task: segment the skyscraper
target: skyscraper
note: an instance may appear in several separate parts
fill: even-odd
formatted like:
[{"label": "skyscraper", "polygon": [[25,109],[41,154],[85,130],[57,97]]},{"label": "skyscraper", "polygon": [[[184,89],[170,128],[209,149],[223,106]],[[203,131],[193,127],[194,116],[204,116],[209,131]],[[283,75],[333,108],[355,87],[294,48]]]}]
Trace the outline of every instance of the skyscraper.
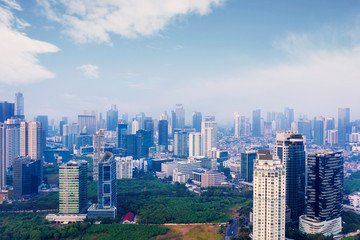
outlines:
[{"label": "skyscraper", "polygon": [[42,126],[40,122],[21,122],[20,127],[20,155],[26,157],[24,156],[29,156],[33,160],[41,160],[43,156],[45,148],[45,133],[42,129]]},{"label": "skyscraper", "polygon": [[136,133],[140,128],[139,122],[137,120],[133,120],[131,126],[131,132],[132,134],[136,134]]},{"label": "skyscraper", "polygon": [[19,92],[15,94],[15,110],[14,112],[16,116],[24,116],[24,98],[22,93],[20,92]]},{"label": "skyscraper", "polygon": [[65,124],[63,127],[63,136],[62,140],[63,142],[63,146],[67,148],[72,149],[75,144],[76,144],[76,140],[79,135],[79,125],[75,123],[71,124]]},{"label": "skyscraper", "polygon": [[4,137],[5,128],[4,124],[0,122],[0,189],[3,189],[6,184],[6,163],[4,155],[4,143],[5,135]]},{"label": "skyscraper", "polygon": [[6,169],[10,168],[13,164],[13,160],[20,155],[20,120],[16,118],[12,119],[10,119],[6,120],[3,126],[4,127],[3,152],[3,156],[5,159],[5,165]]},{"label": "skyscraper", "polygon": [[314,120],[314,143],[318,145],[324,145],[324,118],[322,117],[316,117]]},{"label": "skyscraper", "polygon": [[125,137],[127,134],[127,132],[128,124],[124,123],[118,123],[117,130],[117,147],[120,148],[125,148]]},{"label": "skyscraper", "polygon": [[46,115],[40,115],[36,117],[35,120],[36,122],[40,122],[41,124],[42,129],[44,132],[46,137],[47,136],[48,136],[49,127],[48,120],[48,116]]},{"label": "skyscraper", "polygon": [[14,103],[9,103],[5,101],[6,102],[0,102],[0,123],[2,123],[14,116]]},{"label": "skyscraper", "polygon": [[341,152],[319,151],[308,155],[308,175],[307,198],[307,214],[300,217],[300,230],[307,233],[312,234],[320,233],[326,235],[336,234],[342,231],[342,220],[341,215],[343,207],[342,208],[343,188],[344,160]]},{"label": "skyscraper", "polygon": [[291,218],[293,221],[297,221],[301,215],[305,213],[305,182],[306,178],[305,167],[305,150],[302,135],[288,132],[281,132],[276,135],[275,155],[279,158],[286,169],[286,205],[290,208],[291,214]]},{"label": "skyscraper", "polygon": [[96,181],[98,180],[98,164],[103,155],[105,151],[105,133],[103,129],[99,129],[101,130],[97,131],[93,138],[93,150],[94,148],[93,155],[93,180]]},{"label": "skyscraper", "polygon": [[14,189],[13,194],[15,199],[20,199],[24,196],[31,196],[38,193],[39,186],[40,186],[42,181],[41,178],[41,160],[31,160],[30,157],[19,157],[14,159],[13,168],[13,183]]},{"label": "skyscraper", "polygon": [[138,130],[136,133],[140,141],[140,146],[141,150],[139,156],[140,158],[144,157],[148,157],[149,153],[149,149],[151,146],[151,132],[147,130]]},{"label": "skyscraper", "polygon": [[183,104],[176,104],[176,110],[175,108],[176,118],[176,128],[180,129],[184,129],[185,127],[185,111],[182,105]]},{"label": "skyscraper", "polygon": [[144,122],[144,130],[150,131],[150,135],[151,137],[150,142],[150,146],[153,146],[154,144],[154,121],[151,119],[145,119]]},{"label": "skyscraper", "polygon": [[87,191],[87,175],[88,169],[86,160],[76,161],[72,160],[67,163],[60,166],[59,169],[59,212],[62,214],[76,214],[81,213],[83,209],[87,206],[88,202]]},{"label": "skyscraper", "polygon": [[97,125],[97,121],[96,116],[92,115],[78,115],[78,122],[80,130],[80,133],[84,133],[89,135],[93,135],[96,133]]},{"label": "skyscraper", "polygon": [[234,136],[240,136],[240,131],[241,133],[240,126],[240,122],[241,124],[240,117],[240,116],[238,112],[235,112],[234,115]]},{"label": "skyscraper", "polygon": [[142,150],[141,137],[136,134],[130,134],[125,136],[126,144],[126,156],[130,156],[134,159],[140,159],[142,156]]},{"label": "skyscraper", "polygon": [[201,128],[202,116],[201,112],[193,112],[192,115],[192,126],[195,130],[197,132],[201,132]]},{"label": "skyscraper", "polygon": [[275,156],[271,156],[269,150],[259,150],[255,165],[254,175],[253,207],[253,240],[272,240],[276,239],[281,240],[285,239],[285,221],[286,201],[285,197],[286,187],[286,172],[285,168],[279,159]]},{"label": "skyscraper", "polygon": [[178,157],[186,158],[188,155],[188,133],[184,131],[175,131],[174,136],[174,155]]},{"label": "skyscraper", "polygon": [[203,156],[207,157],[209,154],[209,150],[214,149],[212,148],[217,148],[217,123],[214,121],[203,121],[202,124],[201,136],[202,144],[201,148],[202,150],[202,156]]},{"label": "skyscraper", "polygon": [[161,120],[159,121],[158,130],[158,145],[166,146],[165,147],[166,151],[168,148],[168,121],[166,120]]},{"label": "skyscraper", "polygon": [[256,159],[257,155],[258,154],[254,151],[246,151],[245,153],[241,153],[241,178],[244,179],[245,182],[249,182],[249,183],[253,182],[253,177],[254,163]]},{"label": "skyscraper", "polygon": [[303,135],[302,136],[306,137],[306,139],[312,139],[312,125],[310,120],[303,119],[299,119],[298,123],[298,132]]},{"label": "skyscraper", "polygon": [[286,130],[290,130],[291,129],[291,125],[293,121],[294,123],[294,109],[291,109],[287,107],[287,109],[286,107],[284,111],[285,119],[285,128]]},{"label": "skyscraper", "polygon": [[254,137],[261,137],[261,110],[259,109],[255,110],[254,110],[252,114],[252,129],[253,129],[252,133]]},{"label": "skyscraper", "polygon": [[107,111],[107,130],[110,131],[116,131],[116,129],[118,121],[118,111],[116,107],[116,105],[112,105],[111,109]]},{"label": "skyscraper", "polygon": [[196,157],[201,156],[202,151],[201,150],[202,141],[201,140],[201,133],[197,132],[191,132],[193,133],[189,133],[189,156],[192,157]]},{"label": "skyscraper", "polygon": [[346,134],[350,132],[348,130],[350,126],[350,108],[339,108],[338,111],[338,145],[344,147],[346,142]]},{"label": "skyscraper", "polygon": [[112,153],[106,152],[99,163],[98,176],[99,174],[98,189],[98,209],[117,207],[117,203],[116,182],[116,161]]}]

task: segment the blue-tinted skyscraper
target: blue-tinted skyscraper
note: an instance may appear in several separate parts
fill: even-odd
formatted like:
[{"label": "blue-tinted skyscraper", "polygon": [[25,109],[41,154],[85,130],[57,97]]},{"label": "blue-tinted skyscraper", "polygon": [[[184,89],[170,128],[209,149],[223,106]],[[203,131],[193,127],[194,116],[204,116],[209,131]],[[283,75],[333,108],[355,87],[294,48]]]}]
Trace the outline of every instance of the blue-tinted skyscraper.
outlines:
[{"label": "blue-tinted skyscraper", "polygon": [[9,103],[5,101],[6,102],[0,102],[0,123],[2,123],[14,116],[14,103]]},{"label": "blue-tinted skyscraper", "polygon": [[339,108],[338,111],[338,145],[341,146],[345,146],[346,140],[346,134],[349,133],[350,123],[350,108]]},{"label": "blue-tinted skyscraper", "polygon": [[40,115],[36,117],[35,120],[36,122],[40,122],[41,123],[41,127],[46,137],[47,135],[48,137],[48,129],[49,131],[48,122],[48,116],[46,115]]},{"label": "blue-tinted skyscraper", "polygon": [[118,122],[118,110],[116,109],[116,105],[112,105],[111,109],[108,111],[107,112],[107,130],[110,131],[116,131],[117,126]]},{"label": "blue-tinted skyscraper", "polygon": [[314,143],[318,145],[323,145],[324,143],[324,118],[320,117],[316,117],[314,120]]},{"label": "blue-tinted skyscraper", "polygon": [[252,126],[253,132],[252,132],[254,137],[261,137],[261,110],[259,109],[255,110],[254,110],[252,114]]},{"label": "blue-tinted skyscraper", "polygon": [[202,116],[201,112],[193,112],[192,115],[192,126],[195,130],[197,132],[201,132],[201,128]]},{"label": "blue-tinted skyscraper", "polygon": [[247,151],[249,152],[241,153],[241,178],[245,179],[243,180],[251,183],[253,180],[253,170],[254,162],[257,156],[257,152],[255,151]]},{"label": "blue-tinted skyscraper", "polygon": [[120,148],[124,148],[126,147],[125,140],[126,142],[126,137],[128,129],[128,124],[124,123],[118,123],[117,130],[117,147]]},{"label": "blue-tinted skyscraper", "polygon": [[112,153],[106,152],[103,157],[99,163],[98,170],[99,171],[98,178],[99,176],[98,185],[98,208],[108,208],[117,207],[117,203],[116,180],[116,162],[114,157]]},{"label": "blue-tinted skyscraper", "polygon": [[158,145],[166,146],[165,147],[166,151],[168,148],[168,121],[166,120],[161,120],[159,121],[158,130],[159,134]]},{"label": "blue-tinted skyscraper", "polygon": [[150,142],[150,146],[153,146],[154,144],[154,121],[151,119],[145,119],[144,124],[144,130],[150,131],[150,135],[151,137]]}]

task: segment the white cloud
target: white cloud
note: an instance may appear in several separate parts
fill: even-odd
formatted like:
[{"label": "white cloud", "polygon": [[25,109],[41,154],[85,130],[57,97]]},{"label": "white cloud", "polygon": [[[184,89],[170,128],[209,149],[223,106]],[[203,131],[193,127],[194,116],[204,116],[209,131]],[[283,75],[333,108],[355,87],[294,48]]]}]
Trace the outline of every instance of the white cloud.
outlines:
[{"label": "white cloud", "polygon": [[127,38],[133,38],[152,35],[164,29],[164,27],[176,17],[189,14],[195,14],[204,15],[209,13],[213,7],[221,5],[226,0],[91,0],[37,0],[38,5],[40,6],[44,15],[49,19],[62,24],[64,28],[64,32],[80,43],[90,42],[107,43],[111,43],[109,33],[117,34]]},{"label": "white cloud", "polygon": [[40,64],[36,56],[39,54],[56,52],[60,50],[52,44],[40,41],[29,38],[26,34],[21,32],[22,29],[29,26],[29,24],[23,20],[16,18],[12,11],[17,10],[21,10],[21,7],[13,0],[3,0],[0,3],[0,77],[0,83],[15,85],[28,84],[46,79],[53,78],[55,75]]},{"label": "white cloud", "polygon": [[99,67],[95,65],[89,64],[86,64],[79,66],[77,69],[81,70],[85,76],[89,78],[94,79],[99,77]]}]

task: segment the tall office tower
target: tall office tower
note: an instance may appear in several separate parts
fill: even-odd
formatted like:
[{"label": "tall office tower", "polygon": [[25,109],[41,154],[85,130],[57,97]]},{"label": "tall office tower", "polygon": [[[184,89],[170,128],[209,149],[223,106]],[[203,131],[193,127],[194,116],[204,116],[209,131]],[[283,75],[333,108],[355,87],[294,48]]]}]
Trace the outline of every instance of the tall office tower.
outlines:
[{"label": "tall office tower", "polygon": [[240,136],[240,131],[241,133],[240,126],[240,122],[241,124],[240,117],[240,116],[238,112],[235,112],[234,115],[234,136],[238,136],[236,137]]},{"label": "tall office tower", "polygon": [[15,94],[15,110],[14,112],[16,116],[24,116],[24,98],[22,93],[20,92],[19,92]]},{"label": "tall office tower", "polygon": [[201,145],[202,152],[202,156],[203,156],[207,157],[209,154],[209,150],[211,150],[213,148],[217,148],[217,123],[214,121],[203,121],[202,124],[201,138],[202,142],[202,147]]},{"label": "tall office tower", "polygon": [[255,162],[253,188],[254,186],[253,197],[253,240],[272,240],[276,239],[281,240],[285,239],[285,223],[286,201],[285,197],[286,191],[286,172],[285,168],[279,159],[275,156],[270,155],[270,150],[259,150],[257,158]]},{"label": "tall office tower", "polygon": [[349,133],[348,129],[350,125],[350,108],[339,108],[338,111],[338,145],[344,147],[346,142],[346,134]]},{"label": "tall office tower", "polygon": [[151,146],[151,132],[146,130],[138,130],[136,133],[136,134],[140,140],[140,146],[141,150],[139,158],[140,156],[140,158],[144,157],[148,157],[149,153],[149,149]]},{"label": "tall office tower", "polygon": [[140,129],[139,126],[139,122],[137,120],[133,120],[131,126],[131,132],[132,134],[136,134],[136,132]]},{"label": "tall office tower", "polygon": [[117,204],[116,179],[116,161],[112,153],[106,152],[99,163],[98,176],[99,174],[98,189],[98,209],[108,209],[115,208],[116,212]]},{"label": "tall office tower", "polygon": [[130,156],[134,158],[132,159],[140,159],[142,156],[142,150],[141,137],[135,134],[125,135],[126,147],[126,156]]},{"label": "tall office tower", "polygon": [[285,119],[285,128],[286,130],[290,130],[291,129],[291,125],[294,121],[294,109],[287,108],[286,107],[284,111]]},{"label": "tall office tower", "polygon": [[45,142],[46,140],[44,131],[42,130],[42,126],[40,122],[21,122],[20,125],[20,156],[29,156],[33,160],[42,160],[43,155],[45,150]]},{"label": "tall office tower", "polygon": [[123,113],[121,119],[123,123],[128,123],[129,122],[128,119],[128,113],[124,113],[124,115]]},{"label": "tall office tower", "polygon": [[201,132],[201,128],[202,116],[201,112],[193,112],[192,115],[192,126],[195,130],[197,132]]},{"label": "tall office tower", "polygon": [[158,126],[158,145],[166,146],[165,147],[166,151],[168,148],[168,121],[166,120],[160,120]]},{"label": "tall office tower", "polygon": [[80,133],[79,128],[79,124],[74,123],[72,124],[65,124],[63,127],[63,136],[62,138],[63,146],[67,148],[72,149],[75,144],[76,144],[76,140]]},{"label": "tall office tower", "polygon": [[103,129],[100,129],[100,130],[95,133],[97,134],[94,134],[93,141],[93,180],[96,181],[98,180],[98,164],[105,152],[105,133]]},{"label": "tall office tower", "polygon": [[299,120],[297,123],[299,125],[297,126],[298,132],[308,139],[312,139],[312,125],[310,120],[300,119]]},{"label": "tall office tower", "polygon": [[14,116],[14,103],[9,103],[5,101],[6,102],[0,102],[0,123],[2,123]]},{"label": "tall office tower", "polygon": [[72,160],[67,163],[60,166],[59,169],[59,210],[60,214],[76,214],[80,213],[84,210],[88,203],[87,190],[87,180],[88,164],[85,160],[79,161]]},{"label": "tall office tower", "polygon": [[128,124],[124,123],[118,123],[117,130],[117,147],[120,148],[125,148],[126,144],[125,146],[125,137],[127,134],[127,132]]},{"label": "tall office tower", "polygon": [[324,124],[324,141],[327,143],[329,143],[329,135],[328,137],[329,130],[334,130],[335,128],[335,118],[333,117],[327,117],[326,119],[325,117]]},{"label": "tall office tower", "polygon": [[118,121],[118,111],[116,107],[116,105],[112,105],[111,109],[107,111],[107,130],[110,131],[116,131],[116,129]]},{"label": "tall office tower", "polygon": [[117,179],[131,179],[133,176],[133,162],[134,162],[132,157],[116,157],[116,171]]},{"label": "tall office tower", "polygon": [[80,133],[84,133],[90,135],[94,135],[96,132],[97,127],[97,123],[96,116],[90,115],[78,115],[78,122],[80,130]]},{"label": "tall office tower", "polygon": [[180,129],[184,129],[185,127],[185,111],[182,104],[176,104],[175,112],[176,114],[176,128]]},{"label": "tall office tower", "polygon": [[251,135],[250,134],[250,124],[249,117],[243,116],[241,116],[240,119],[240,135],[245,136]]},{"label": "tall office tower", "polygon": [[328,133],[328,144],[332,146],[337,146],[338,144],[338,130],[329,130]]},{"label": "tall office tower", "polygon": [[318,145],[324,145],[324,118],[322,117],[317,117],[315,118],[314,119],[314,143]]},{"label": "tall office tower", "polygon": [[61,120],[59,123],[59,132],[60,136],[63,136],[63,126],[66,124],[65,121]]},{"label": "tall office tower", "polygon": [[281,132],[276,135],[275,155],[279,158],[286,169],[286,205],[290,208],[291,214],[291,218],[293,221],[297,221],[301,215],[305,214],[305,183],[306,179],[305,164],[305,150],[302,135],[288,132]]},{"label": "tall office tower", "polygon": [[15,118],[16,119],[10,119],[6,120],[3,126],[4,126],[3,152],[3,156],[5,159],[5,163],[6,169],[10,168],[13,164],[13,160],[20,155],[20,120]]},{"label": "tall office tower", "polygon": [[285,115],[283,113],[279,112],[280,113],[275,113],[276,130],[276,131],[280,131],[285,130],[285,121],[286,123]]},{"label": "tall office tower", "polygon": [[48,120],[48,116],[46,115],[40,115],[36,117],[35,120],[36,122],[40,122],[41,124],[42,129],[44,132],[46,137],[47,135],[48,137],[49,125]]},{"label": "tall office tower", "polygon": [[197,132],[191,132],[193,133],[189,133],[189,156],[192,157],[197,157],[201,156],[202,151],[201,150],[202,141],[201,140],[201,133]]},{"label": "tall office tower", "polygon": [[31,196],[38,193],[39,186],[41,185],[41,160],[31,160],[29,156],[25,157],[19,157],[14,159],[13,170],[13,185],[14,189],[13,194],[15,199],[20,199],[25,196]]},{"label": "tall office tower", "polygon": [[342,220],[341,215],[343,207],[342,205],[343,189],[344,160],[341,152],[321,151],[309,154],[307,162],[308,168],[307,195],[307,214],[300,217],[300,231],[312,234],[320,233],[324,235],[328,235],[340,233],[342,229]]},{"label": "tall office tower", "polygon": [[174,132],[174,129],[177,128],[176,123],[176,115],[175,111],[172,110],[170,114],[170,116],[168,119],[166,114],[166,118],[160,118],[160,120],[168,120],[168,130],[169,128],[168,132],[170,136],[173,136]]},{"label": "tall office tower", "polygon": [[256,159],[257,155],[256,151],[246,151],[245,153],[241,153],[241,178],[244,179],[245,182],[249,182],[249,183],[253,182],[253,177],[254,163]]},{"label": "tall office tower", "polygon": [[138,122],[139,126],[138,130],[143,129],[144,129],[144,126],[145,114],[143,112],[136,114],[135,120],[136,119]]},{"label": "tall office tower", "polygon": [[261,137],[261,110],[259,109],[255,110],[254,110],[252,114],[252,135],[255,137]]},{"label": "tall office tower", "polygon": [[154,146],[154,121],[151,119],[145,119],[144,124],[144,130],[150,131],[150,135],[151,137],[150,142],[150,146]]},{"label": "tall office tower", "polygon": [[174,155],[178,157],[185,158],[187,158],[188,154],[188,133],[184,131],[178,131],[180,130],[174,132]]}]

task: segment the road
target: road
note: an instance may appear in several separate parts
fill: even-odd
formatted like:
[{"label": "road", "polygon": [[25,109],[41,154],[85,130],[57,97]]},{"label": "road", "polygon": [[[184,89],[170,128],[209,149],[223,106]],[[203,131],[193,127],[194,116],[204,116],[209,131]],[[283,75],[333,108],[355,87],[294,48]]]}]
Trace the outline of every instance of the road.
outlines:
[{"label": "road", "polygon": [[230,225],[228,227],[226,231],[226,233],[225,240],[229,240],[232,238],[230,237],[235,237],[237,235],[238,227],[238,219],[234,219]]}]

